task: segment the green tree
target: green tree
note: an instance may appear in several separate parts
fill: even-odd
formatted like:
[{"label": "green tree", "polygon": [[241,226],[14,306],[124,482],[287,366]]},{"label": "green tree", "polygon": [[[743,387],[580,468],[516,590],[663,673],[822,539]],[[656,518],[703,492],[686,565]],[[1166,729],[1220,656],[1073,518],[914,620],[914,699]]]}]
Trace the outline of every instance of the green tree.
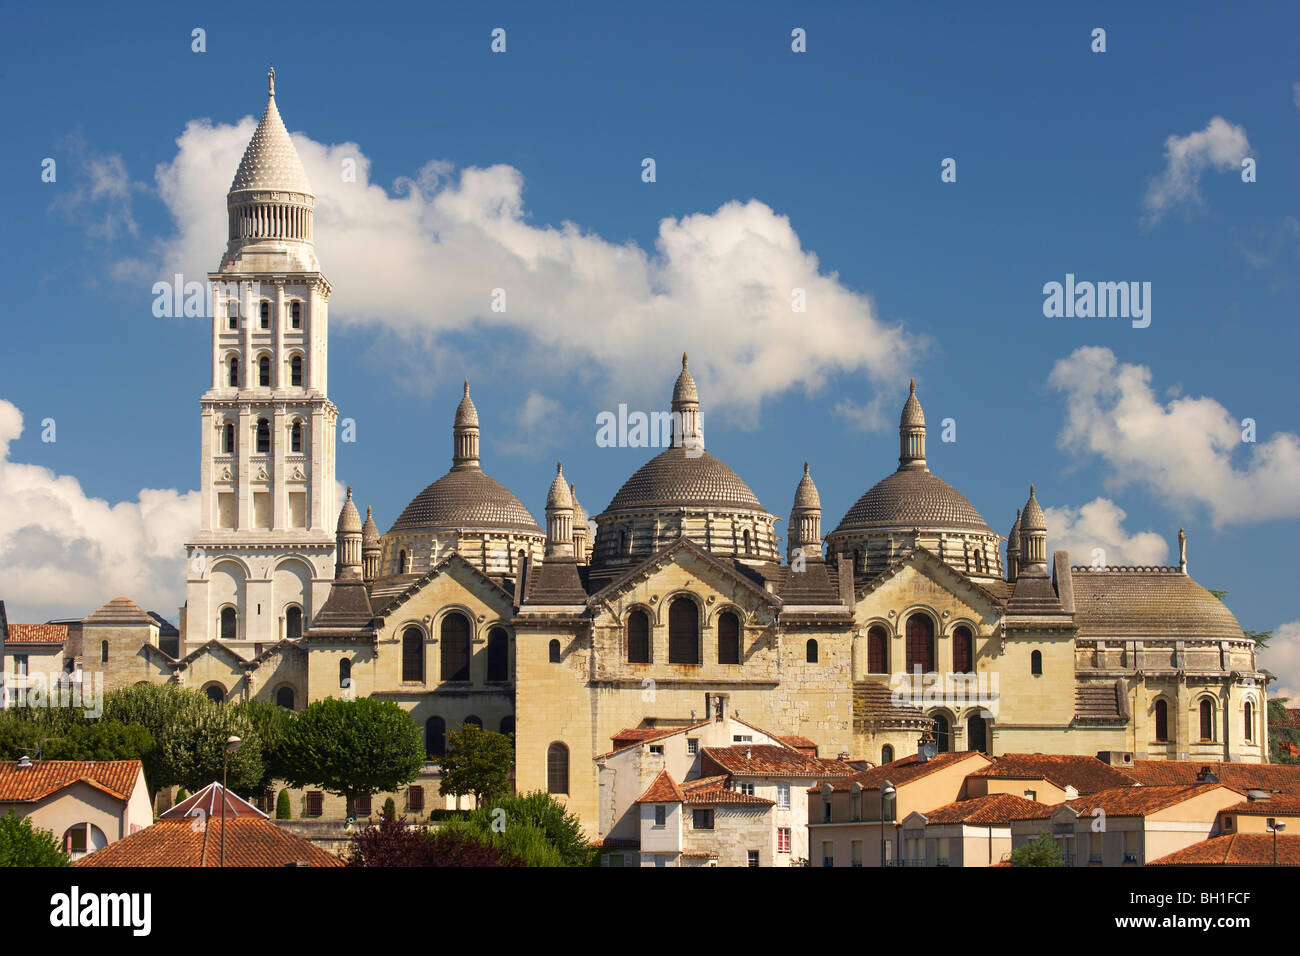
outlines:
[{"label": "green tree", "polygon": [[261,747],[263,766],[262,778],[257,792],[265,794],[270,793],[276,780],[284,779],[283,752],[285,732],[292,718],[291,712],[279,706],[262,701],[251,700],[234,704],[234,709],[247,720]]},{"label": "green tree", "polygon": [[290,797],[288,789],[281,789],[276,800],[276,810],[275,817],[279,820],[287,820],[292,818]]},{"label": "green tree", "polygon": [[1300,726],[1291,725],[1292,717],[1287,706],[1288,698],[1279,697],[1268,699],[1269,747],[1271,762],[1282,764],[1300,764],[1300,756],[1293,756],[1290,751],[1291,746],[1300,747]]},{"label": "green tree", "polygon": [[416,778],[424,764],[425,752],[422,735],[408,713],[394,702],[362,697],[351,701],[330,697],[310,703],[287,726],[283,749],[284,779],[295,787],[315,786],[346,797],[348,817],[353,817],[356,798],[395,789]]},{"label": "green tree", "polygon": [[479,806],[489,799],[506,794],[510,791],[510,776],[514,766],[514,748],[511,736],[483,730],[471,723],[448,733],[446,752],[440,759],[441,776],[440,789],[443,794],[453,796],[474,795]]},{"label": "green tree", "polygon": [[1046,830],[1041,830],[1036,838],[1010,854],[1010,864],[1015,867],[1063,867],[1062,853],[1056,842]]},{"label": "green tree", "polygon": [[475,835],[523,859],[530,866],[588,866],[594,863],[598,850],[586,840],[579,819],[545,792],[536,791],[520,795],[502,795],[481,806],[462,819],[448,820],[440,826],[439,832]]},{"label": "green tree", "polygon": [[385,799],[382,810],[382,818],[386,820],[394,820],[396,816],[396,804],[394,798],[391,796]]},{"label": "green tree", "polygon": [[34,828],[29,820],[11,811],[0,819],[0,867],[61,867],[69,865],[69,857],[62,849],[58,840],[52,832]]},{"label": "green tree", "polygon": [[100,721],[71,726],[62,736],[47,741],[42,748],[42,758],[52,760],[102,761],[144,759],[150,755],[156,746],[148,730],[140,724],[124,724],[119,721]]},{"label": "green tree", "polygon": [[42,736],[41,728],[14,715],[15,711],[0,711],[0,759],[9,760],[17,760],[25,754],[34,758],[40,745]]}]

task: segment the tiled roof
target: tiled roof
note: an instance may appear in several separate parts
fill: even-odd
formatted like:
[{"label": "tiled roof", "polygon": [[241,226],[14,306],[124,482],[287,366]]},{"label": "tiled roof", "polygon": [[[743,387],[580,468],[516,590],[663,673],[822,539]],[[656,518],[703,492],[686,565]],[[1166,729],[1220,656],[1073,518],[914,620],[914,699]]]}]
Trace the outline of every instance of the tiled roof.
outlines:
[{"label": "tiled roof", "polygon": [[234,816],[257,817],[268,820],[268,815],[227,789],[223,789],[219,783],[213,782],[160,815],[160,819],[176,819],[197,816],[201,814],[207,817],[220,816],[222,797],[224,795],[226,805],[225,810],[227,817]]},{"label": "tiled roof", "polygon": [[93,625],[99,624],[108,625],[150,625],[156,623],[150,615],[127,597],[116,597],[84,619],[82,623]]},{"label": "tiled roof", "polygon": [[588,596],[582,582],[575,558],[548,557],[527,576],[524,604],[545,605],[584,605]]},{"label": "tiled roof", "polygon": [[662,509],[666,507],[701,506],[732,510],[763,512],[761,504],[747,484],[727,465],[707,452],[675,445],[666,449],[641,467],[624,483],[605,510],[604,515],[626,510]]},{"label": "tiled roof", "polygon": [[1005,824],[1036,811],[1039,806],[1032,800],[1013,794],[1002,793],[983,796],[952,803],[923,814],[929,824],[948,824],[963,823],[973,825]]},{"label": "tiled roof", "polygon": [[278,111],[273,93],[269,98],[263,115],[246,149],[231,186],[231,192],[244,189],[279,190],[310,194],[312,190],[299,157]]},{"label": "tiled roof", "polygon": [[1232,762],[1137,760],[1122,769],[1125,774],[1145,785],[1190,785],[1196,783],[1198,773],[1207,768],[1218,777],[1222,784],[1241,790],[1255,789],[1290,794],[1300,794],[1300,765],[1270,764],[1249,764]]},{"label": "tiled roof", "polygon": [[815,751],[818,746],[816,742],[804,736],[798,735],[782,735],[777,738],[787,745],[796,749],[803,750],[810,749]]},{"label": "tiled roof", "polygon": [[513,530],[541,536],[543,532],[530,512],[512,492],[477,466],[455,467],[423,490],[410,502],[386,534],[416,530]]},{"label": "tiled roof", "polygon": [[877,529],[949,528],[992,534],[991,530],[978,512],[964,496],[948,483],[925,468],[901,468],[874,485],[853,505],[832,533],[836,534]]},{"label": "tiled roof", "polygon": [[[1274,835],[1267,833],[1237,834],[1218,836],[1190,846],[1150,862],[1149,865],[1274,865]],[[1278,834],[1276,846],[1277,865],[1300,866],[1300,835],[1284,835]]]},{"label": "tiled roof", "polygon": [[909,725],[930,726],[934,722],[909,701],[896,701],[889,685],[880,681],[862,680],[853,682],[853,711],[856,722],[877,724],[899,722]]},{"label": "tiled roof", "polygon": [[632,747],[639,746],[647,742],[660,739],[708,725],[712,721],[705,719],[688,725],[665,728],[626,728],[619,731],[610,738],[614,745],[612,750],[605,754],[597,755],[597,757],[606,757]]},{"label": "tiled roof", "polygon": [[[222,823],[219,815],[202,821],[195,819],[161,819],[148,827],[109,845],[74,862],[73,866],[101,867],[195,867],[219,865]],[[263,817],[240,816],[226,819],[225,864],[230,867],[279,867],[300,861],[312,866],[333,867],[344,865],[342,860],[309,842],[289,833]]]},{"label": "tiled roof", "polygon": [[1101,810],[1108,816],[1142,816],[1168,808],[1221,787],[1221,784],[1200,784],[1189,786],[1143,786],[1104,790],[1056,805],[1037,805],[1034,811],[1018,815],[1015,819],[1035,819],[1048,818],[1063,805],[1071,807],[1081,817],[1092,815],[1095,810]]},{"label": "tiled roof", "polygon": [[684,801],[685,797],[682,790],[673,779],[667,770],[661,770],[656,776],[650,785],[636,802],[641,803],[680,803]]},{"label": "tiled roof", "polygon": [[990,765],[972,772],[969,776],[1002,779],[1045,780],[1061,788],[1072,786],[1082,795],[1132,785],[1133,779],[1118,769],[1113,768],[1092,756],[1080,755],[1034,754],[1012,753],[997,756]]},{"label": "tiled roof", "polygon": [[1226,814],[1268,816],[1293,816],[1300,815],[1300,795],[1294,794],[1278,794],[1266,799],[1249,800],[1225,809],[1221,812]]},{"label": "tiled roof", "polygon": [[684,796],[684,803],[702,805],[727,805],[774,806],[775,802],[769,799],[744,794],[731,789],[727,786],[728,778],[724,775],[716,775],[685,782],[680,786]]},{"label": "tiled roof", "polygon": [[[856,773],[851,776],[825,780],[836,791],[849,791],[854,783],[858,783],[864,790],[878,789],[886,780],[897,787],[967,760],[972,760],[972,766],[983,766],[987,758],[975,751],[941,753],[927,761],[920,762],[915,754]],[[820,791],[819,785],[809,789],[810,794]]]},{"label": "tiled roof", "polygon": [[37,644],[61,644],[66,641],[68,634],[68,624],[27,624],[9,623],[8,628],[8,637],[6,643]]},{"label": "tiled roof", "polygon": [[34,761],[30,767],[20,767],[16,761],[0,762],[0,802],[30,802],[40,800],[78,782],[85,782],[120,800],[129,800],[143,765],[137,760],[117,761]]},{"label": "tiled roof", "polygon": [[[845,615],[852,615],[841,599],[836,571],[818,556],[806,560],[803,571],[795,571],[787,565],[779,567],[784,579],[778,583],[777,592],[786,606],[843,606]],[[787,612],[783,618],[792,616]]]},{"label": "tiled roof", "polygon": [[783,746],[742,744],[725,747],[706,747],[701,750],[706,759],[705,768],[707,773],[709,763],[723,772],[732,775],[765,776],[792,776],[824,778],[834,776],[847,776],[853,773],[853,768],[837,760],[812,757],[800,751]]},{"label": "tiled roof", "polygon": [[1125,707],[1126,697],[1121,681],[1099,682],[1081,682],[1075,686],[1075,720],[1080,722],[1097,721],[1117,721],[1126,720]]},{"label": "tiled roof", "polygon": [[1242,629],[1231,611],[1207,590],[1177,568],[1093,569],[1072,567],[1076,621],[1081,638],[1110,637],[1137,639],[1147,636],[1225,639],[1243,639]]}]

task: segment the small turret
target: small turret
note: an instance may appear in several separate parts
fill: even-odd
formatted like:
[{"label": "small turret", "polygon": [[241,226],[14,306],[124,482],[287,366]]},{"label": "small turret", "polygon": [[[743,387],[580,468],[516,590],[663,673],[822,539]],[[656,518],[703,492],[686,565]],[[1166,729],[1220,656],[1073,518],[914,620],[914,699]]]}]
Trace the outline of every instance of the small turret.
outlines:
[{"label": "small turret", "polygon": [[1047,558],[1046,550],[1047,528],[1044,513],[1036,498],[1035,489],[1031,484],[1029,498],[1022,512],[1020,534],[1022,551],[1019,557],[1018,573],[1034,570],[1040,570],[1046,574]]},{"label": "small turret", "polygon": [[372,510],[368,505],[366,518],[362,530],[362,556],[363,578],[367,583],[371,583],[378,577],[382,549],[379,531],[373,519]]},{"label": "small turret", "polygon": [[453,429],[453,469],[480,468],[479,447],[479,421],[475,405],[470,397],[467,378],[464,383],[464,393],[456,411]]},{"label": "small turret", "polygon": [[586,513],[576,497],[576,487],[571,482],[569,487],[573,508],[573,545],[574,557],[581,563],[588,563],[591,546]]},{"label": "small turret", "polygon": [[573,538],[573,499],[567,482],[562,474],[562,463],[557,462],[557,473],[548,493],[546,504],[546,517],[547,535],[545,552],[547,556],[572,557],[574,553]]},{"label": "small turret", "polygon": [[336,564],[335,579],[360,578],[362,570],[362,547],[363,529],[360,517],[352,498],[352,490],[349,485],[344,504],[340,512],[336,532]]},{"label": "small turret", "polygon": [[900,469],[919,470],[928,470],[925,445],[926,428],[923,410],[915,393],[914,378],[909,384],[909,396],[904,406],[900,420],[899,432],[900,436]]},{"label": "small turret", "polygon": [[1008,535],[1007,556],[1007,579],[1010,583],[1017,579],[1021,549],[1021,527],[1022,513],[1018,507],[1016,519]]},{"label": "small turret", "polygon": [[702,452],[704,448],[697,387],[688,367],[688,357],[684,351],[682,358],[682,370],[675,384],[672,398],[671,409],[674,414],[674,425],[673,446],[683,446],[689,450]]},{"label": "small turret", "polygon": [[819,494],[810,474],[809,463],[805,462],[803,475],[797,487],[790,518],[787,560],[792,562],[795,550],[801,550],[805,559],[821,559],[822,543],[820,530],[821,506]]}]

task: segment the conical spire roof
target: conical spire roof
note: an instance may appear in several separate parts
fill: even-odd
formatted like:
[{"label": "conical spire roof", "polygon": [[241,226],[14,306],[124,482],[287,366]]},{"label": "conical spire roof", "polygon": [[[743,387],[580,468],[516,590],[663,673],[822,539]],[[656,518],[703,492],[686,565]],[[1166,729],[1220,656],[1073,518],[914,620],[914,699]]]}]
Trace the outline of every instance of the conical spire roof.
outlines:
[{"label": "conical spire roof", "polygon": [[337,528],[337,533],[362,533],[362,524],[359,513],[352,499],[352,490],[350,485],[347,489],[346,499],[340,513]]},{"label": "conical spire roof", "polygon": [[681,402],[698,403],[699,399],[696,384],[688,368],[688,359],[687,354],[683,352],[682,361],[682,370],[675,383],[672,400],[674,406]]},{"label": "conical spire roof", "polygon": [[1040,531],[1045,532],[1047,528],[1044,513],[1036,498],[1035,487],[1031,485],[1029,498],[1024,508],[1021,520],[1021,528],[1022,532]]},{"label": "conical spire roof", "polygon": [[546,502],[546,509],[573,509],[573,499],[567,482],[562,474],[562,463],[557,462],[557,474],[549,490]]},{"label": "conical spire roof", "polygon": [[900,427],[918,426],[925,427],[925,419],[921,405],[915,394],[915,384],[913,378],[910,382],[909,396],[905,403],[900,422]]},{"label": "conical spire roof", "polygon": [[587,517],[585,511],[576,497],[576,489],[574,484],[570,482],[569,489],[574,512],[574,525],[576,529],[580,524],[585,531]]},{"label": "conical spire roof", "polygon": [[479,427],[479,421],[476,408],[469,394],[468,379],[464,383],[464,393],[455,413],[454,427]]},{"label": "conical spire roof", "polygon": [[269,84],[268,102],[262,117],[247,147],[231,186],[231,193],[242,190],[272,190],[312,194],[312,190],[300,158],[277,109],[274,91],[274,69],[268,74]]},{"label": "conical spire roof", "polygon": [[367,515],[362,530],[363,548],[367,549],[380,547],[380,535],[377,526],[373,520],[372,509],[369,505],[367,509]]},{"label": "conical spire roof", "polygon": [[794,503],[794,509],[821,509],[820,497],[816,487],[810,475],[809,462],[804,462],[804,473],[797,487]]},{"label": "conical spire roof", "polygon": [[1020,545],[1020,535],[1022,519],[1022,514],[1021,509],[1017,508],[1017,516],[1008,536],[1008,547],[1011,549],[1018,549]]}]

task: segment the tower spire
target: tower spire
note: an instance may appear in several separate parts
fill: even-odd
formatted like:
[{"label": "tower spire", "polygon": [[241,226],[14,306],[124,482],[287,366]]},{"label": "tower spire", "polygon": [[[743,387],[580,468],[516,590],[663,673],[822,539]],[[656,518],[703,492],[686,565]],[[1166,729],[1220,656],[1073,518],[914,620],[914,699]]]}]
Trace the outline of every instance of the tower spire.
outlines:
[{"label": "tower spire", "polygon": [[702,453],[704,448],[697,387],[688,367],[688,353],[682,352],[682,370],[675,384],[671,405],[674,431],[673,446],[682,446],[686,449],[688,457],[696,457]]},{"label": "tower spire", "polygon": [[470,397],[468,379],[464,383],[463,396],[457,408],[453,429],[453,469],[480,468],[479,445],[479,422],[475,405]]},{"label": "tower spire", "polygon": [[919,401],[916,396],[914,378],[909,382],[909,394],[902,411],[899,428],[900,440],[900,470],[928,470],[926,459],[925,442],[926,430],[924,414]]}]

